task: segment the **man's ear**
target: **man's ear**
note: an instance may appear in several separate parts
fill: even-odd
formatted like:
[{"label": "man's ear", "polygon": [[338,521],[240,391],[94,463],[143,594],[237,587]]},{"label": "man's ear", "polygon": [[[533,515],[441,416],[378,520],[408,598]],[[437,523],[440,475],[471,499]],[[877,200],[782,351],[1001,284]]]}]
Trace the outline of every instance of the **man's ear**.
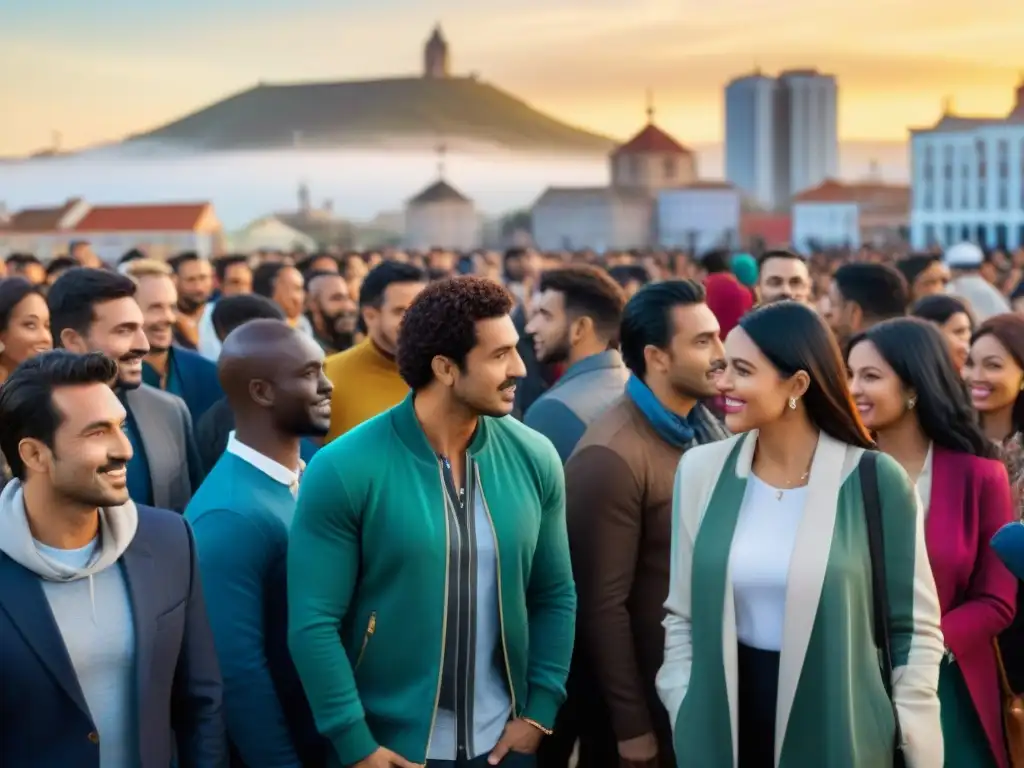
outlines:
[{"label": "man's ear", "polygon": [[60,346],[72,352],[79,354],[84,354],[88,352],[89,348],[85,338],[76,330],[70,328],[66,328],[61,331],[59,338],[59,342]]}]

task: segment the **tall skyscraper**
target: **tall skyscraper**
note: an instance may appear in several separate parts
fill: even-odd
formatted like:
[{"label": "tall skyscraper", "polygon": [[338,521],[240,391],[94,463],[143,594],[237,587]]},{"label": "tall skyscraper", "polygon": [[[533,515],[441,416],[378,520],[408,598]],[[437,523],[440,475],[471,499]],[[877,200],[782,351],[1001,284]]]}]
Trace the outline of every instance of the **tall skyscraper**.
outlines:
[{"label": "tall skyscraper", "polygon": [[784,71],[775,79],[759,72],[731,81],[726,88],[726,177],[762,207],[769,208],[785,207],[794,195],[838,174],[837,85],[835,77],[809,69]]},{"label": "tall skyscraper", "polygon": [[774,207],[776,198],[777,156],[776,146],[778,83],[774,78],[758,73],[736,79],[727,85],[725,97],[726,129],[726,178],[759,205],[768,208]]}]

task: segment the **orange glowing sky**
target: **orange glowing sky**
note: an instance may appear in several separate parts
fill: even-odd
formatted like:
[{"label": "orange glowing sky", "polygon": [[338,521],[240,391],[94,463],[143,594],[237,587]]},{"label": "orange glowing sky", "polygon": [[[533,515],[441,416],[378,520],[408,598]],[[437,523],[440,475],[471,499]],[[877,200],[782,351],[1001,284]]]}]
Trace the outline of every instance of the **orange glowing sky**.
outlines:
[{"label": "orange glowing sky", "polygon": [[758,65],[765,70],[811,66],[836,74],[840,83],[840,135],[846,139],[904,139],[908,126],[932,124],[946,95],[961,113],[1005,114],[1023,69],[1024,1],[978,0],[971,5],[947,0],[725,0],[714,3],[676,0],[527,0],[507,4],[491,0],[352,0],[342,3],[319,0],[248,0],[244,2],[180,0],[171,8],[144,8],[127,0],[107,0],[100,11],[79,0],[36,0],[5,11],[0,31],[0,155],[24,153],[48,146],[57,130],[66,149],[114,139],[158,125],[260,81],[348,79],[419,73],[422,44],[436,20],[442,22],[457,74],[474,72],[565,121],[622,138],[642,123],[646,89],[654,90],[658,122],[687,143],[721,141],[723,84]]}]

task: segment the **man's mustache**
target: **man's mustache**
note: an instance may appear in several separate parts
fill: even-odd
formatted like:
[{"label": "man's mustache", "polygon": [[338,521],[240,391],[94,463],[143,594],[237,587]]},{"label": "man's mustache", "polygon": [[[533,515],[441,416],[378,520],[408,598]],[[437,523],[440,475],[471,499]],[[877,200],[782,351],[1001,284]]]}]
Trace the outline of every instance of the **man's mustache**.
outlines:
[{"label": "man's mustache", "polygon": [[127,460],[117,459],[115,460],[111,460],[97,471],[100,473],[106,473],[121,470],[126,468]]},{"label": "man's mustache", "polygon": [[136,360],[143,358],[148,354],[148,350],[136,349],[132,349],[118,360],[121,362],[133,362]]}]

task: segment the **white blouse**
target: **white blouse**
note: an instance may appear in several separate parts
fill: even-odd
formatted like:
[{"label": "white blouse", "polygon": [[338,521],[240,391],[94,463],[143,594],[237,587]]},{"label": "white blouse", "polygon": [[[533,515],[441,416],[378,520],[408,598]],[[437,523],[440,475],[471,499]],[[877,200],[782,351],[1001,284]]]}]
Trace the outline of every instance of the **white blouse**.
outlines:
[{"label": "white blouse", "polygon": [[730,551],[730,569],[735,601],[737,637],[740,643],[757,649],[775,651],[781,650],[789,568],[807,497],[807,486],[785,490],[769,486],[751,473],[748,480]]}]

